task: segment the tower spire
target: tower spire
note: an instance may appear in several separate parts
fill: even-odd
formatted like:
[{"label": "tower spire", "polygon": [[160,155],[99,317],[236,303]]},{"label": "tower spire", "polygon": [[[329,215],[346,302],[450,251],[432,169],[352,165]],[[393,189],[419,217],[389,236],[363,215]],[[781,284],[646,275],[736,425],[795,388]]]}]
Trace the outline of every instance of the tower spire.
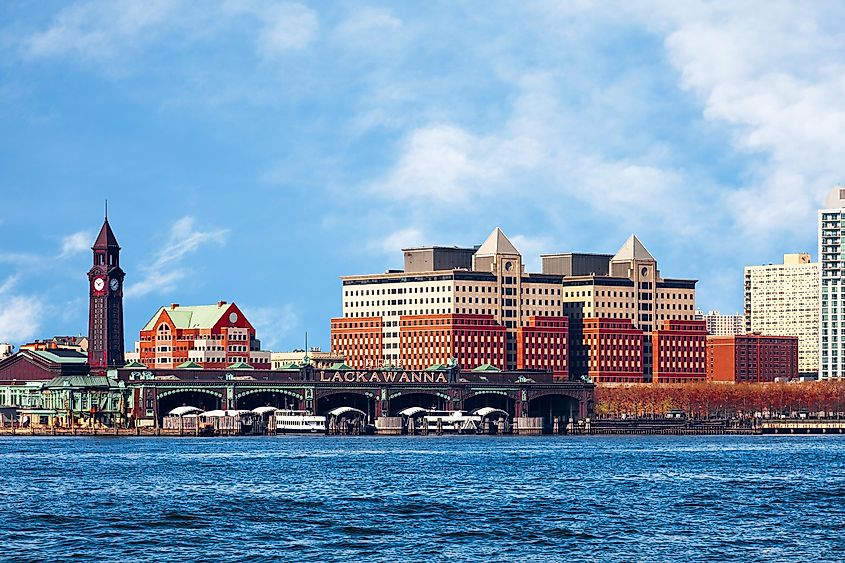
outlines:
[{"label": "tower spire", "polygon": [[106,198],[105,203],[105,221],[108,221],[108,201]]}]

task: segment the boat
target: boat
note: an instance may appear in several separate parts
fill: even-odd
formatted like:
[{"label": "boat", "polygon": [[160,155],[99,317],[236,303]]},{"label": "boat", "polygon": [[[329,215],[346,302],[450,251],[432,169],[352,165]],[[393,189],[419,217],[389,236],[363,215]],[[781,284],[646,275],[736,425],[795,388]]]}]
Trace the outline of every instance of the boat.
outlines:
[{"label": "boat", "polygon": [[274,413],[275,427],[277,433],[326,433],[326,416],[314,415],[308,411],[286,410],[279,410]]}]

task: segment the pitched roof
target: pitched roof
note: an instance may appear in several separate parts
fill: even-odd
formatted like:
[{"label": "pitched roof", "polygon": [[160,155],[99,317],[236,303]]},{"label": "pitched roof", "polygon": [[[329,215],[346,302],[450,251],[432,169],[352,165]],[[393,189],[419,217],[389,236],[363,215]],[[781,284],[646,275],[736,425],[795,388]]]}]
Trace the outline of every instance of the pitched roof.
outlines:
[{"label": "pitched roof", "polygon": [[59,364],[86,364],[88,359],[87,356],[76,351],[63,349],[53,349],[47,350],[31,351],[33,354],[51,362]]},{"label": "pitched roof", "polygon": [[498,254],[507,254],[520,255],[519,252],[505,235],[499,227],[496,227],[474,254],[477,256],[492,256]]},{"label": "pitched roof", "polygon": [[193,361],[186,361],[177,366],[177,369],[202,369],[202,366],[197,363]]},{"label": "pitched roof", "polygon": [[125,364],[124,368],[145,368],[149,367],[145,365],[136,360],[131,361],[126,364]]},{"label": "pitched roof", "polygon": [[478,366],[471,371],[475,372],[501,372],[502,370],[488,363],[486,363]]},{"label": "pitched roof", "polygon": [[255,368],[254,367],[246,363],[242,362],[236,362],[227,366],[227,369],[231,369],[235,370],[240,369],[252,370]]},{"label": "pitched roof", "polygon": [[352,368],[346,364],[342,362],[340,362],[333,364],[330,368],[330,369],[335,370],[343,370],[345,371],[352,370]]},{"label": "pitched roof", "polygon": [[154,330],[156,322],[159,318],[162,312],[165,311],[178,329],[200,328],[209,329],[213,327],[224,315],[232,304],[227,303],[222,305],[215,304],[211,305],[186,306],[168,307],[160,307],[152,318],[147,323],[142,330]]},{"label": "pitched roof", "polygon": [[626,262],[634,260],[643,261],[656,261],[654,258],[636,236],[632,234],[626,241],[613,258],[612,262]]},{"label": "pitched roof", "polygon": [[120,248],[115,236],[106,218],[92,249],[97,249]]}]

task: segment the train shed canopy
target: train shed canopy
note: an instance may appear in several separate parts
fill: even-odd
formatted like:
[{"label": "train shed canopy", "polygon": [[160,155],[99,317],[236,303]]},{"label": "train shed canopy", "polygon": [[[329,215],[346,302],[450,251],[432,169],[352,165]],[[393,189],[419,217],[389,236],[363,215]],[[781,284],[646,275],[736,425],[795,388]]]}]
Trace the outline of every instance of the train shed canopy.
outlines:
[{"label": "train shed canopy", "polygon": [[184,416],[190,414],[194,414],[201,413],[202,409],[196,407],[190,406],[182,406],[172,409],[167,415],[178,416]]},{"label": "train shed canopy", "polygon": [[421,407],[410,407],[399,411],[399,415],[409,417],[413,417],[422,413],[428,412],[428,409]]}]

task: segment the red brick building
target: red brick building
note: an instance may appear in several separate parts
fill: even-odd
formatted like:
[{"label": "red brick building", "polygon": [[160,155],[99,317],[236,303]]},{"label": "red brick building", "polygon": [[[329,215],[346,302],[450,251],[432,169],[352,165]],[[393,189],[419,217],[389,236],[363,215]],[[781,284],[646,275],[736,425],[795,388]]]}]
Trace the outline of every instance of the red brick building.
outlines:
[{"label": "red brick building", "polygon": [[567,380],[569,375],[567,354],[568,338],[568,319],[564,317],[545,317],[536,316],[528,318],[527,323],[516,330],[517,370],[540,370],[551,371],[556,379]]},{"label": "red brick building", "polygon": [[797,377],[798,371],[798,337],[766,336],[755,333],[746,335],[726,336],[707,336],[706,353],[706,376],[708,381],[735,383],[750,383],[771,382],[778,378],[788,379]]},{"label": "red brick building", "polygon": [[435,315],[404,316],[400,317],[399,344],[400,364],[407,369],[424,369],[434,364],[445,364],[452,358],[457,359],[459,365],[474,367],[486,363],[503,370],[506,369],[506,327],[497,324],[491,315],[452,314]]},{"label": "red brick building", "polygon": [[270,351],[260,351],[260,342],[256,337],[255,329],[235,304],[221,301],[214,305],[188,306],[173,304],[168,307],[161,307],[140,332],[140,339],[137,345],[140,362],[148,367],[173,368],[192,363],[206,369],[226,369],[232,366],[270,369]]},{"label": "red brick building", "polygon": [[706,353],[707,331],[706,321],[672,320],[663,321],[661,326],[652,332],[652,353],[653,359],[652,374],[654,383],[679,383],[702,382],[706,380]]},{"label": "red brick building", "polygon": [[625,319],[588,318],[583,320],[581,332],[583,336],[583,348],[587,356],[588,377],[595,383],[644,383],[643,354],[643,330],[634,327],[632,321]]},{"label": "red brick building", "polygon": [[363,317],[359,318],[331,318],[331,352],[336,355],[344,357],[346,364],[357,369],[381,367],[383,363],[383,317]]}]

